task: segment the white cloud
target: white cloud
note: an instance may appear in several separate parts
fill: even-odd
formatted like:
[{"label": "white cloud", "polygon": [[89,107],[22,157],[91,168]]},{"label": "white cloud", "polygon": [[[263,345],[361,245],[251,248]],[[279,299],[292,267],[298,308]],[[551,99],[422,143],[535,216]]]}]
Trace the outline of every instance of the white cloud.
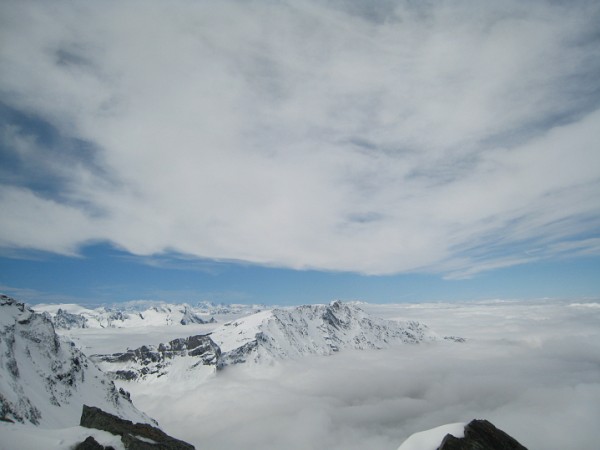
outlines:
[{"label": "white cloud", "polygon": [[597,326],[600,309],[553,301],[525,302],[498,301],[466,304],[362,305],[381,316],[422,320],[441,334],[461,335],[470,339],[464,344],[405,345],[382,351],[343,352],[330,357],[305,358],[283,364],[253,368],[239,366],[227,369],[212,380],[184,388],[176,383],[161,389],[136,383],[125,387],[132,390],[135,404],[157,418],[166,431],[204,448],[319,449],[395,449],[412,433],[448,423],[467,422],[475,418],[486,418],[530,448],[558,449],[567,448],[581,449],[593,448],[600,437],[597,422],[600,416],[599,331]]},{"label": "white cloud", "polygon": [[[269,3],[109,2],[74,6],[69,3],[26,2],[2,6],[2,67],[0,91],[7,106],[50,122],[64,138],[81,139],[95,147],[94,169],[79,165],[54,197],[3,185],[2,208],[13,216],[2,223],[3,245],[69,253],[90,240],[107,240],[133,253],[147,255],[168,250],[206,258],[231,259],[281,266],[383,273],[432,269],[458,276],[518,262],[577,251],[598,227],[600,163],[598,156],[598,46],[593,37],[599,11],[594,4],[563,5],[506,1],[490,6],[466,1],[445,5],[414,6],[390,2],[380,11],[364,10],[348,1],[325,6],[314,2]],[[531,248],[545,249],[531,257]]]}]

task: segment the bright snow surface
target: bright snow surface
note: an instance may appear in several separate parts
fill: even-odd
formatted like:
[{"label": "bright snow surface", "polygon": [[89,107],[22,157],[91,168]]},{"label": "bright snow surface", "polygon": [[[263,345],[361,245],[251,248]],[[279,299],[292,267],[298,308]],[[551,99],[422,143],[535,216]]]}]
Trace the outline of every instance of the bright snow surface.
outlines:
[{"label": "bright snow surface", "polygon": [[456,423],[452,424],[447,424],[428,430],[416,433],[410,436],[397,450],[437,450],[444,437],[448,434],[452,435],[458,438],[464,437],[464,429],[465,423]]},{"label": "bright snow surface", "polygon": [[[344,350],[327,357],[310,356],[272,364],[231,366],[209,379],[166,384],[159,389],[150,384],[128,383],[135,405],[159,421],[166,432],[202,448],[217,449],[241,448],[258,449],[396,449],[413,434],[449,423],[468,422],[474,418],[486,418],[530,449],[595,449],[600,439],[600,317],[598,301],[573,301],[491,301],[475,303],[435,303],[388,305],[360,304],[361,308],[374,316],[389,319],[422,321],[441,336],[453,335],[468,338],[463,344],[441,341],[425,345],[395,345],[379,350]],[[146,343],[155,344],[198,332],[190,326],[168,326],[128,329],[64,330],[83,348],[98,353],[104,348],[120,351]],[[217,315],[218,324],[205,326],[208,332],[227,322],[241,319],[241,315],[221,318]],[[0,443],[5,438],[0,428]]]},{"label": "bright snow surface", "polygon": [[10,299],[0,298],[0,412],[3,418],[17,422],[30,423],[51,428],[78,425],[83,404],[97,406],[108,412],[124,418],[141,422],[148,422],[149,418],[136,409],[128,399],[118,391],[109,377],[98,369],[91,361],[68,340],[59,338],[48,316],[44,314],[35,313],[24,305]]},{"label": "bright snow surface", "polygon": [[89,436],[93,436],[97,442],[106,447],[111,446],[116,450],[125,450],[120,437],[100,430],[94,430],[78,426],[66,428],[59,428],[51,429],[36,427],[29,425],[12,424],[0,422],[0,450],[32,450],[36,449],[51,450],[67,450],[72,448],[77,444],[83,441]]}]

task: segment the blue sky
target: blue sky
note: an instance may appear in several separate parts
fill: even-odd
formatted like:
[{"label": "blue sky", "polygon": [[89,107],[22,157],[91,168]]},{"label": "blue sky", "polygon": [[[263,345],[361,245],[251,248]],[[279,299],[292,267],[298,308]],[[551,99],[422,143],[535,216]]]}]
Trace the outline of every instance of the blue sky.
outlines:
[{"label": "blue sky", "polygon": [[385,303],[509,299],[569,298],[574,299],[598,298],[600,283],[598,275],[599,258],[579,258],[575,260],[540,263],[502,269],[484,273],[470,279],[446,280],[435,274],[366,275],[309,270],[303,271],[227,262],[183,260],[174,257],[138,258],[105,245],[95,245],[84,249],[81,257],[39,255],[34,259],[0,258],[0,290],[16,297],[39,303],[77,303],[95,305],[140,299],[192,303],[206,300],[218,303],[256,303],[285,305],[328,302],[334,299],[367,301]]},{"label": "blue sky", "polygon": [[73,5],[68,1],[3,3],[0,7],[0,65],[0,286],[28,301],[74,299],[84,302],[117,301],[145,298],[279,303],[318,302],[339,298],[378,301],[415,301],[528,297],[599,296],[600,254],[600,5],[596,2],[502,1],[484,5],[473,0],[446,2],[385,1],[368,7],[350,0],[324,2],[308,1],[284,2],[164,3],[160,1]]}]

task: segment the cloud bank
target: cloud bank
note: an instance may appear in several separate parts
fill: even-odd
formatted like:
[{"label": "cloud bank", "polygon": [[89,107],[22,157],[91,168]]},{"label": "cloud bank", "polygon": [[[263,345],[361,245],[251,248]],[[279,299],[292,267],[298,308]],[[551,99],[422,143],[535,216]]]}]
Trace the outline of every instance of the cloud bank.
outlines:
[{"label": "cloud bank", "polygon": [[240,448],[280,449],[396,449],[412,433],[449,423],[467,422],[475,418],[486,418],[528,447],[535,449],[593,449],[600,436],[597,424],[600,413],[600,336],[597,326],[600,310],[583,304],[503,302],[505,303],[433,305],[417,308],[395,305],[373,310],[390,317],[420,318],[442,334],[459,330],[471,340],[463,344],[406,345],[382,351],[344,352],[331,357],[306,358],[275,366],[254,368],[232,367],[208,382],[183,388],[176,383],[160,389],[136,384],[125,386],[132,391],[134,403],[157,419],[166,430],[194,443],[197,447],[215,449]]},{"label": "cloud bank", "polygon": [[379,274],[431,270],[455,277],[542,259],[600,253],[596,232],[600,223],[600,154],[597,147],[600,124],[600,44],[597,32],[600,10],[597,2],[520,2],[509,0],[483,5],[478,2],[384,2],[369,6],[353,1],[311,2],[262,2],[106,2],[74,5],[70,2],[5,2],[1,5],[0,94],[2,168],[0,172],[0,246],[6,249],[32,249],[75,255],[82,245],[103,240],[138,256],[172,252],[204,258],[241,261],[294,268],[310,268]]}]

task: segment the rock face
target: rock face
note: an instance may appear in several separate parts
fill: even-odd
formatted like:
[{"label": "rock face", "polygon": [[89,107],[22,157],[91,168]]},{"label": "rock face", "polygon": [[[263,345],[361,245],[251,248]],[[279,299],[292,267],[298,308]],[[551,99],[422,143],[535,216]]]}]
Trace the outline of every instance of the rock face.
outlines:
[{"label": "rock face", "polygon": [[445,436],[438,450],[528,450],[508,434],[497,428],[487,420],[473,420],[464,427],[464,438],[458,438],[449,434]]},{"label": "rock face", "polygon": [[135,408],[128,397],[122,392],[117,391],[112,380],[98,369],[94,364],[69,341],[58,336],[49,315],[36,313],[24,304],[4,295],[0,295],[0,419],[9,421],[54,427],[75,426],[78,422],[81,408],[84,403],[95,404],[117,415],[139,421],[152,421],[148,417]]},{"label": "rock face", "polygon": [[75,446],[73,450],[115,450],[114,447],[105,447],[100,444],[91,436],[90,436]]},{"label": "rock face", "polygon": [[59,308],[56,314],[53,319],[55,328],[60,329],[87,328],[87,318],[80,314],[73,314]]},{"label": "rock face", "polygon": [[82,411],[80,426],[106,431],[116,435],[120,435],[125,448],[129,450],[195,450],[194,446],[183,441],[174,438],[168,435],[161,430],[145,423],[134,423],[105,412],[98,408],[84,405]]},{"label": "rock face", "polygon": [[144,346],[122,353],[117,353],[109,355],[92,355],[91,359],[97,363],[116,378],[128,381],[162,377],[168,373],[174,359],[187,357],[189,369],[201,366],[213,366],[215,370],[221,367],[221,352],[218,346],[206,335],[198,335],[185,338],[175,339],[166,344],[160,344],[156,346]]}]

